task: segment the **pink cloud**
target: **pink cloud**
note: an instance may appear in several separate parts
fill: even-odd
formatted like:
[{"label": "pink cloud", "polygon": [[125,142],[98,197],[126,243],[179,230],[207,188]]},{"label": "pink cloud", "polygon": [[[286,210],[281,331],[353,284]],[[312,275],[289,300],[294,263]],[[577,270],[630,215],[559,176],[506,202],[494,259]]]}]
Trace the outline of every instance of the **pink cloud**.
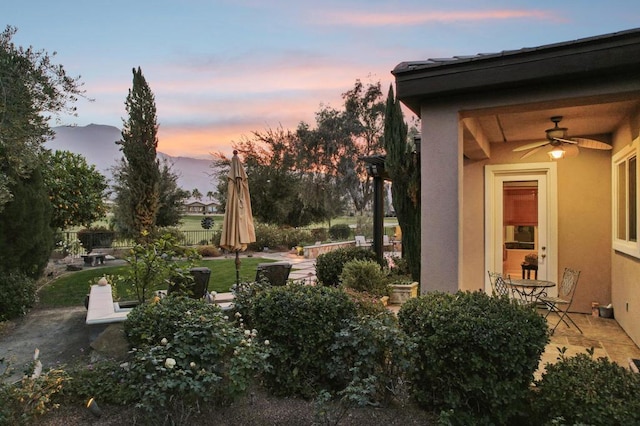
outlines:
[{"label": "pink cloud", "polygon": [[368,13],[359,11],[353,13],[335,12],[325,13],[320,21],[330,24],[351,25],[370,27],[371,26],[386,26],[417,25],[432,22],[440,22],[487,21],[494,20],[527,19],[546,20],[556,22],[563,22],[567,20],[561,19],[556,13],[540,10],[488,10],[486,11],[441,11],[406,13]]}]

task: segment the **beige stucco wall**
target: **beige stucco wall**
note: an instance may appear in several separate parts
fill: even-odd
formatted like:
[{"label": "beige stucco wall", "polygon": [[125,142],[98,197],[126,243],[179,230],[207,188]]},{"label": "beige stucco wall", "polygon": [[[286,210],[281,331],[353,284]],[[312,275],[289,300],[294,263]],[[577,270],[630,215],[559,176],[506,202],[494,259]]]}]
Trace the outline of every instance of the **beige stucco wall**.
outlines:
[{"label": "beige stucco wall", "polygon": [[[640,259],[611,250],[612,265],[611,286],[611,297],[614,310],[614,315],[617,321],[636,344],[640,345]],[[638,136],[639,116],[624,121],[618,132],[613,137],[614,153],[620,150]]]},{"label": "beige stucco wall", "polygon": [[[611,299],[610,285],[611,267],[610,255],[611,215],[610,152],[583,149],[577,157],[560,160],[557,165],[558,179],[558,270],[559,276],[566,266],[580,270],[581,274],[574,309],[581,312],[591,312],[591,301],[607,304]],[[481,161],[465,161],[463,182],[464,188],[462,252],[463,266],[461,289],[476,290],[483,288],[486,273],[484,265],[484,165],[550,161],[544,149],[522,161],[519,154],[512,153],[513,145],[494,144],[491,148],[491,159]],[[557,282],[561,277],[548,277]]]}]

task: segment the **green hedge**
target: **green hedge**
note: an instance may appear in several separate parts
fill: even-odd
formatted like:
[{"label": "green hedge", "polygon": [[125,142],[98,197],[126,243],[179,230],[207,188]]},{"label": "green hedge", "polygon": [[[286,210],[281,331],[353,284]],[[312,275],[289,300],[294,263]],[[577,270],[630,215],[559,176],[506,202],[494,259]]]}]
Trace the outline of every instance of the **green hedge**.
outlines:
[{"label": "green hedge", "polygon": [[266,386],[276,395],[297,395],[305,397],[313,397],[322,389],[329,390],[342,389],[345,384],[344,380],[333,378],[328,362],[332,355],[330,348],[334,341],[334,335],[341,329],[343,320],[354,318],[356,314],[355,305],[341,289],[317,286],[290,285],[283,287],[276,287],[257,294],[255,298],[252,317],[256,328],[260,331],[262,337],[269,340],[271,353],[268,359],[270,366],[264,377]]},{"label": "green hedge", "polygon": [[316,276],[319,283],[326,286],[338,286],[340,283],[340,276],[346,263],[352,260],[376,260],[376,255],[371,249],[360,247],[344,247],[319,255],[316,260]]},{"label": "green hedge", "polygon": [[558,362],[554,364],[548,364],[541,380],[537,381],[533,394],[532,406],[536,414],[535,424],[551,424],[560,421],[564,424],[617,425],[640,425],[640,375],[624,368],[605,358],[593,359],[592,355],[582,353],[569,358],[562,353]]},{"label": "green hedge", "polygon": [[510,424],[525,411],[529,388],[548,339],[547,327],[544,318],[528,307],[520,305],[503,298],[493,298],[483,293],[458,292],[454,294],[434,292],[407,301],[399,310],[399,325],[417,345],[415,365],[416,369],[411,378],[415,398],[424,407],[441,413],[442,421],[457,424]]}]

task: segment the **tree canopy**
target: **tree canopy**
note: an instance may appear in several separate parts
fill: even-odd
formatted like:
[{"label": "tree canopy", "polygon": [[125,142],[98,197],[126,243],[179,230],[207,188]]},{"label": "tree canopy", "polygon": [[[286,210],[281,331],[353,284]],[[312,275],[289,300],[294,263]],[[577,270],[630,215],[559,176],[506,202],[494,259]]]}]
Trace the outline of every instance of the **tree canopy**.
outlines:
[{"label": "tree canopy", "polygon": [[108,185],[105,177],[98,171],[94,165],[89,165],[83,156],[66,151],[56,151],[46,156],[46,171],[44,175],[45,183],[53,209],[51,224],[52,228],[62,230],[77,226],[89,226],[95,221],[104,217],[106,213],[105,197]]},{"label": "tree canopy", "polygon": [[72,105],[84,92],[79,81],[80,77],[69,77],[63,67],[52,62],[55,52],[50,54],[43,50],[36,50],[31,47],[25,48],[15,45],[12,41],[17,29],[8,25],[0,35],[0,211],[12,198],[11,186],[16,184],[18,180],[28,178],[33,170],[41,165],[40,158],[43,153],[43,143],[54,134],[48,123],[53,116],[59,118],[61,113],[75,114],[75,109]]}]

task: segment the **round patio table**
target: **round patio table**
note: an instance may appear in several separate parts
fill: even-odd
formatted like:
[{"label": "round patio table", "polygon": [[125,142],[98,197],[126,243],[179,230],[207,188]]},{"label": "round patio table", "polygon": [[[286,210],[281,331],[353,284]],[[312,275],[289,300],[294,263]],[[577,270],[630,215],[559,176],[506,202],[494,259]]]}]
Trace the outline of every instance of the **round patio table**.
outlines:
[{"label": "round patio table", "polygon": [[507,282],[507,283],[519,296],[525,303],[533,304],[538,302],[539,298],[547,295],[547,289],[556,286],[554,282],[546,280],[528,279],[513,279]]}]

